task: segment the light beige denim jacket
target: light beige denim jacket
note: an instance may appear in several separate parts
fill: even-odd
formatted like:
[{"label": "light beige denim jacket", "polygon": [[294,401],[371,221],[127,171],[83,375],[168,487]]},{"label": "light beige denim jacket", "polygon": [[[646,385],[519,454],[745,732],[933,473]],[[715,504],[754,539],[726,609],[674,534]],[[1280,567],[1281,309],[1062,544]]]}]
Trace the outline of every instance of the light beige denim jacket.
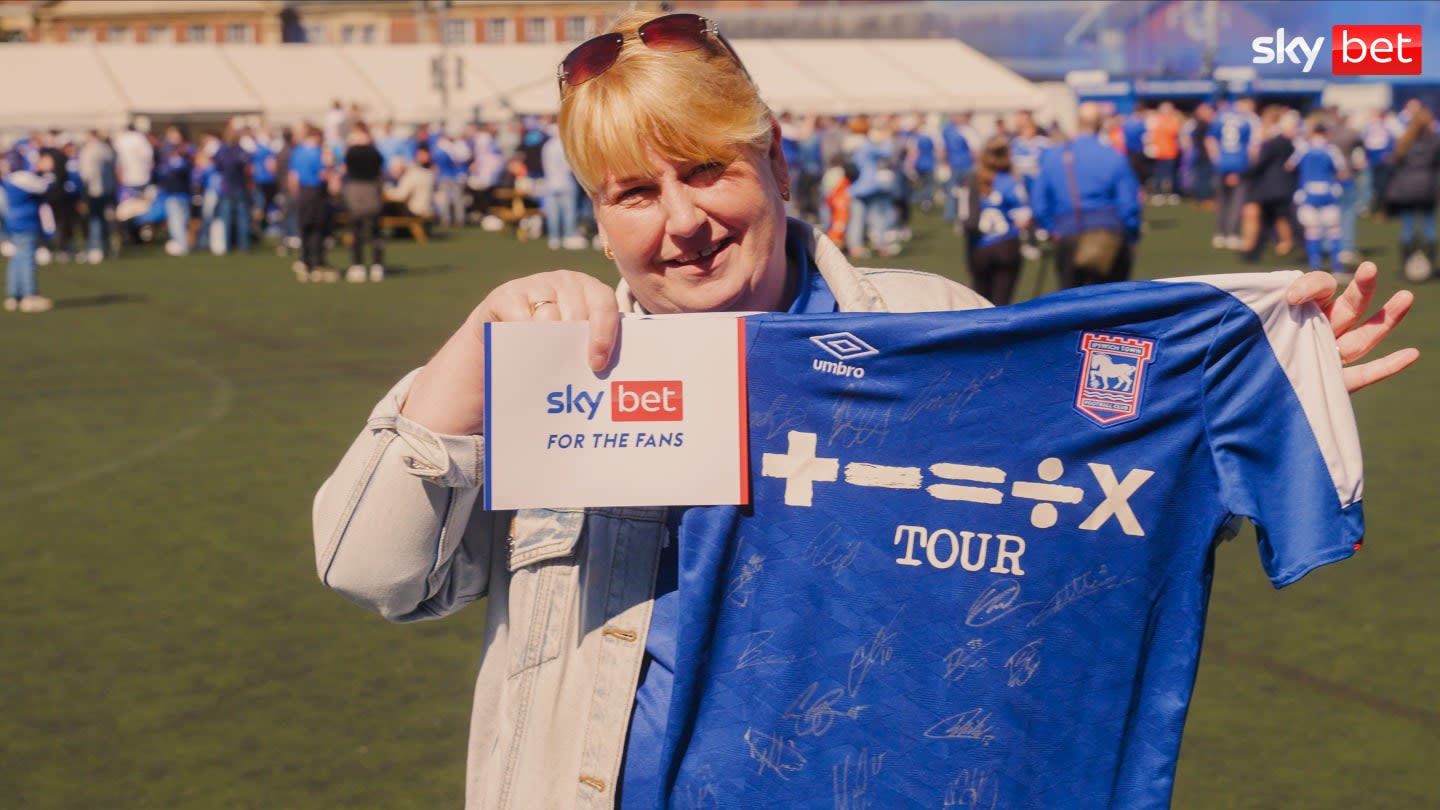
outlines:
[{"label": "light beige denim jacket", "polygon": [[[664,509],[535,509],[488,512],[476,507],[483,476],[483,436],[439,435],[399,415],[415,374],[401,380],[372,411],[367,424],[315,498],[313,517],[317,570],[324,583],[352,601],[397,622],[439,618],[488,596],[487,632],[473,703],[467,770],[466,808],[528,810],[612,807],[650,621],[657,564],[666,529]],[[842,312],[897,312],[956,310],[990,306],[972,290],[934,275],[906,270],[855,269],[829,240],[806,223],[790,221],[788,239],[804,239]],[[617,293],[622,312],[642,311],[622,281]]]}]

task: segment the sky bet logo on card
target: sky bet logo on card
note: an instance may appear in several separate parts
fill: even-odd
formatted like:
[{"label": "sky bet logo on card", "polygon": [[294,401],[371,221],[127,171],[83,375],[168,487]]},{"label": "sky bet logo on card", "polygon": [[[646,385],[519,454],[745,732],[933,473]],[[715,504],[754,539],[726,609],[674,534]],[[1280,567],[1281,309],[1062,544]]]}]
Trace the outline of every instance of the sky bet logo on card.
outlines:
[{"label": "sky bet logo on card", "polygon": [[[683,383],[678,380],[662,381],[612,381],[609,392],[611,420],[615,422],[656,421],[683,421]],[[594,419],[607,396],[606,390],[587,391],[568,384],[564,390],[550,392],[546,398],[548,414],[583,413],[588,421]]]},{"label": "sky bet logo on card", "polygon": [[[1422,25],[1338,25],[1332,27],[1330,42],[1331,70],[1333,75],[1420,75],[1422,71]],[[1308,74],[1315,64],[1325,43],[1324,36],[1311,40],[1304,37],[1288,36],[1284,28],[1279,28],[1273,36],[1256,37],[1252,42],[1254,64],[1295,64]]]}]

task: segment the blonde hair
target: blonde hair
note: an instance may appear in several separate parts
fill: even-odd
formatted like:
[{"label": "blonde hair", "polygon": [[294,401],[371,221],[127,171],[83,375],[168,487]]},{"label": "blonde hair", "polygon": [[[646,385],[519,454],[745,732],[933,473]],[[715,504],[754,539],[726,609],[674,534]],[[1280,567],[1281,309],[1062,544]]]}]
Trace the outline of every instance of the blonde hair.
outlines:
[{"label": "blonde hair", "polygon": [[594,194],[607,177],[648,177],[654,174],[650,151],[672,161],[702,163],[717,160],[728,162],[749,147],[765,153],[772,147],[771,112],[748,77],[719,42],[688,52],[653,51],[634,38],[639,27],[660,14],[636,11],[622,15],[608,31],[628,37],[614,65],[602,74],[574,88],[564,88],[558,123],[561,140],[575,176],[587,193]]}]

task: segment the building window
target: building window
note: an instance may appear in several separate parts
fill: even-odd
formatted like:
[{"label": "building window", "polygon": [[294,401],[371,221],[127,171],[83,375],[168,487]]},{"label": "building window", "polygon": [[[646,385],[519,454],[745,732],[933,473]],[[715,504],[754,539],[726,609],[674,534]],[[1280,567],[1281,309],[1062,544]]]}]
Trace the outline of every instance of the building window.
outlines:
[{"label": "building window", "polygon": [[360,25],[352,24],[345,24],[340,31],[340,43],[345,44],[373,44],[376,40],[376,27],[371,24]]},{"label": "building window", "polygon": [[525,36],[527,42],[550,42],[554,40],[552,18],[546,17],[531,17],[526,20]]},{"label": "building window", "polygon": [[507,18],[488,18],[485,25],[485,42],[490,43],[506,43],[514,41],[514,31],[511,20]]},{"label": "building window", "polygon": [[211,30],[209,26],[201,24],[195,25],[187,25],[186,30],[185,39],[186,43],[205,43],[210,41]]},{"label": "building window", "polygon": [[127,26],[110,26],[106,32],[106,43],[130,44],[134,42],[134,32],[132,28]]},{"label": "building window", "polygon": [[249,24],[229,24],[224,27],[224,42],[228,44],[248,44],[253,42],[253,29]]},{"label": "building window", "polygon": [[175,40],[174,31],[173,27],[166,25],[153,25],[148,27],[146,34],[146,42],[156,44],[173,44]]},{"label": "building window", "polygon": [[307,23],[303,25],[305,37],[305,42],[312,44],[323,44],[328,42],[328,34],[326,26],[322,23]]},{"label": "building window", "polygon": [[474,19],[448,19],[443,22],[442,41],[448,44],[468,44],[475,42],[475,32]]},{"label": "building window", "polygon": [[570,16],[565,19],[565,40],[576,42],[586,40],[592,36],[592,30],[591,26],[592,18],[588,16]]},{"label": "building window", "polygon": [[90,43],[94,42],[94,35],[91,28],[83,26],[71,27],[66,30],[66,41],[72,43]]}]

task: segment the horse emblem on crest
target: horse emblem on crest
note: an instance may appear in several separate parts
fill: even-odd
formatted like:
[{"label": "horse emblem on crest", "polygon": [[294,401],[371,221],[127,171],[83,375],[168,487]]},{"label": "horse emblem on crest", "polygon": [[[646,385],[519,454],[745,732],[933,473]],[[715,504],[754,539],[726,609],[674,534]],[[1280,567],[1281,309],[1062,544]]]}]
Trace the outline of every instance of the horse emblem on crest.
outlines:
[{"label": "horse emblem on crest", "polygon": [[1079,388],[1075,404],[1076,410],[1102,427],[1138,418],[1146,365],[1153,357],[1156,342],[1150,339],[1087,332],[1082,335],[1080,351],[1083,355]]}]

